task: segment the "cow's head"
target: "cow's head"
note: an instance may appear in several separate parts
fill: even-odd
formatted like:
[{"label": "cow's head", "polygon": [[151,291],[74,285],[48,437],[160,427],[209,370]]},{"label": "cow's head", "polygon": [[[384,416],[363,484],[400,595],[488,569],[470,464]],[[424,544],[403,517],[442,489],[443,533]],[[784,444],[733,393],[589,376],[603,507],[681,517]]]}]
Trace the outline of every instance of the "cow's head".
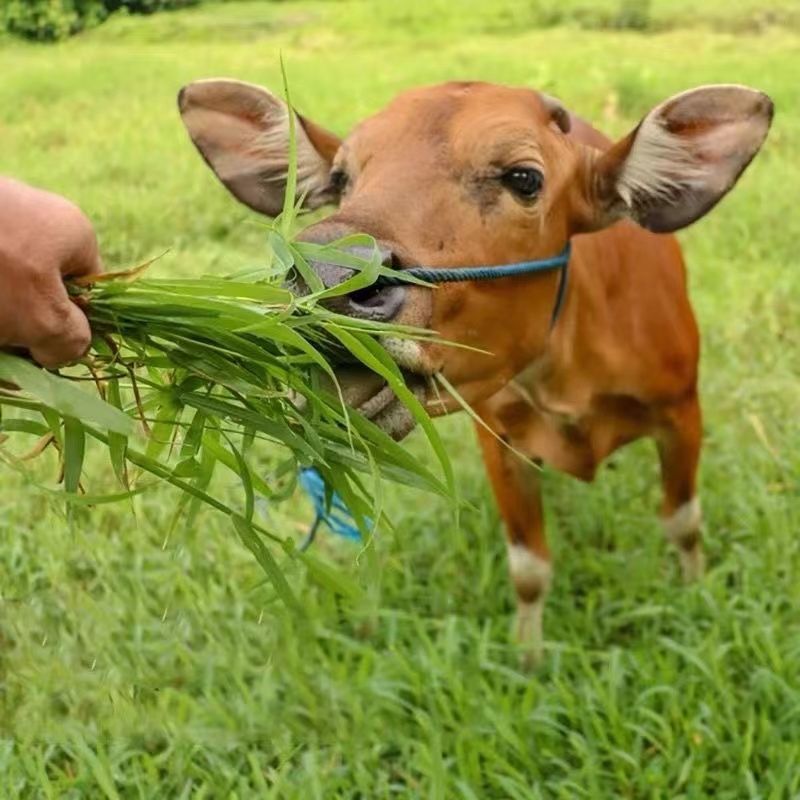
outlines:
[{"label": "cow's head", "polygon": [[[706,86],[674,97],[655,107],[630,134],[612,146],[552,98],[534,91],[480,83],[451,83],[405,92],[342,139],[298,115],[298,194],[308,208],[337,203],[335,213],[304,231],[303,239],[324,243],[356,231],[373,235],[393,268],[493,265],[547,257],[559,253],[573,234],[598,230],[626,217],[656,232],[676,231],[699,218],[729,191],[763,142],[772,117],[772,103],[764,94],[742,86]],[[358,292],[346,299],[346,314],[427,327],[446,339],[484,352],[429,343],[387,342],[391,354],[410,375],[429,376],[440,370],[470,403],[492,395],[538,354],[546,338],[557,276],[549,274],[427,288],[393,287]],[[231,80],[210,80],[192,83],[180,92],[180,111],[194,143],[223,184],[247,206],[272,217],[282,209],[287,167],[289,111],[285,103],[263,88]],[[326,286],[343,281],[347,271],[329,264],[313,265]],[[399,435],[405,431],[394,412],[383,421]]]}]

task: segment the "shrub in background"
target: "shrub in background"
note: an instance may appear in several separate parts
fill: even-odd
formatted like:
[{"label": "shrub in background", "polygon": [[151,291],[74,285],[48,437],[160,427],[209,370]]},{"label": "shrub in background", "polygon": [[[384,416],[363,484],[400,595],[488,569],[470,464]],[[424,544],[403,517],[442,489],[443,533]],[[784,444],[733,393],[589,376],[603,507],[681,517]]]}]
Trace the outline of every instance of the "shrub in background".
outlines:
[{"label": "shrub in background", "polygon": [[148,14],[163,10],[180,8],[198,4],[202,0],[6,0],[0,16],[0,27],[15,35],[34,41],[58,41],[102,22],[113,12],[124,10],[130,13]]},{"label": "shrub in background", "polygon": [[112,12],[120,9],[124,9],[131,13],[142,14],[149,14],[164,10],[170,10],[187,7],[200,4],[201,0],[101,0],[107,11]]},{"label": "shrub in background", "polygon": [[65,38],[90,24],[99,22],[102,17],[97,18],[97,14],[103,11],[101,3],[92,1],[90,5],[96,8],[89,8],[90,3],[85,3],[86,8],[82,8],[73,0],[8,0],[1,20],[6,30],[13,34],[37,41],[54,41]]}]

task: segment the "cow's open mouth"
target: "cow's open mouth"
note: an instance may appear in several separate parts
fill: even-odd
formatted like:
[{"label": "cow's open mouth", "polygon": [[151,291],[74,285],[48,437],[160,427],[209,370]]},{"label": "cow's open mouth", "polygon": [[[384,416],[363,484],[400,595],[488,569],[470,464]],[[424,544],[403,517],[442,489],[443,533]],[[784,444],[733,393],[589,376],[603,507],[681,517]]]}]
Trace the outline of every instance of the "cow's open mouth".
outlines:
[{"label": "cow's open mouth", "polygon": [[[405,404],[383,378],[365,367],[348,366],[337,370],[337,378],[346,402],[396,440],[402,439],[415,427],[416,422],[412,414]],[[406,385],[419,401],[424,403],[426,395],[427,378],[403,369],[403,375]]]}]

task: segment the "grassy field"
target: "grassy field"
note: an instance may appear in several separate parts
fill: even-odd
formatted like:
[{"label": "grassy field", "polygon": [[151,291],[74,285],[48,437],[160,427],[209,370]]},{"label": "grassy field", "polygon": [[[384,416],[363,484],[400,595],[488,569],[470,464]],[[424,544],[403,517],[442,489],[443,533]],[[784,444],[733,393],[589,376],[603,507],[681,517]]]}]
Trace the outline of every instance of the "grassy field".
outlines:
[{"label": "grassy field", "polygon": [[[263,229],[217,185],[187,141],[174,109],[176,90],[190,79],[223,74],[278,87],[280,51],[286,59],[296,103],[304,112],[341,133],[404,87],[456,77],[526,84],[548,91],[613,134],[621,134],[668,94],[706,82],[744,82],[774,97],[778,112],[769,144],[730,198],[683,236],[704,344],[702,388],[706,413],[706,445],[701,480],[711,569],[703,583],[684,590],[656,523],[658,492],[654,447],[642,442],[620,454],[592,487],[547,472],[547,513],[558,573],[546,616],[547,664],[533,676],[521,673],[507,635],[514,597],[507,579],[503,538],[468,420],[456,417],[439,423],[455,460],[466,507],[457,530],[447,504],[404,489],[386,490],[395,532],[384,532],[372,557],[323,535],[317,549],[370,589],[380,579],[380,597],[355,606],[291,574],[309,614],[301,624],[277,606],[256,564],[220,518],[202,514],[191,530],[165,534],[175,506],[174,493],[153,490],[129,506],[97,508],[70,532],[58,504],[26,487],[14,474],[0,473],[0,797],[548,798],[800,798],[800,383],[800,215],[800,20],[795,2],[653,0],[648,12],[641,2],[426,1],[394,3],[334,2],[232,3],[142,19],[118,19],[61,46],[39,47],[0,40],[0,170],[73,196],[95,220],[108,265],[125,267],[171,247],[158,269],[175,274],[233,271],[263,258]],[[309,518],[298,498],[267,512],[282,530]],[[111,470],[98,460],[96,490],[112,487]],[[374,610],[378,626],[366,636],[364,622]],[[408,446],[431,459],[420,437]]]}]

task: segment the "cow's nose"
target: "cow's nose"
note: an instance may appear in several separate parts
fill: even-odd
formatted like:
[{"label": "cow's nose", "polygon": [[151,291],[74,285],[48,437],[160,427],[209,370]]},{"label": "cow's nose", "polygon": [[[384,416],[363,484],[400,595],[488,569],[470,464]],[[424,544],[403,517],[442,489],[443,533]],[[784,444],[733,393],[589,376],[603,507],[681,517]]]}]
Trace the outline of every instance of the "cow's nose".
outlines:
[{"label": "cow's nose", "polygon": [[[405,301],[406,289],[402,286],[388,286],[377,283],[343,296],[326,299],[323,304],[333,311],[356,318],[380,321],[390,321],[398,315]],[[335,264],[317,261],[312,261],[310,265],[327,289],[337,286],[355,275],[354,270]],[[378,246],[382,265],[388,267],[395,267],[395,257],[390,249]],[[373,258],[374,251],[368,248],[350,247],[347,252],[365,260]]]}]

